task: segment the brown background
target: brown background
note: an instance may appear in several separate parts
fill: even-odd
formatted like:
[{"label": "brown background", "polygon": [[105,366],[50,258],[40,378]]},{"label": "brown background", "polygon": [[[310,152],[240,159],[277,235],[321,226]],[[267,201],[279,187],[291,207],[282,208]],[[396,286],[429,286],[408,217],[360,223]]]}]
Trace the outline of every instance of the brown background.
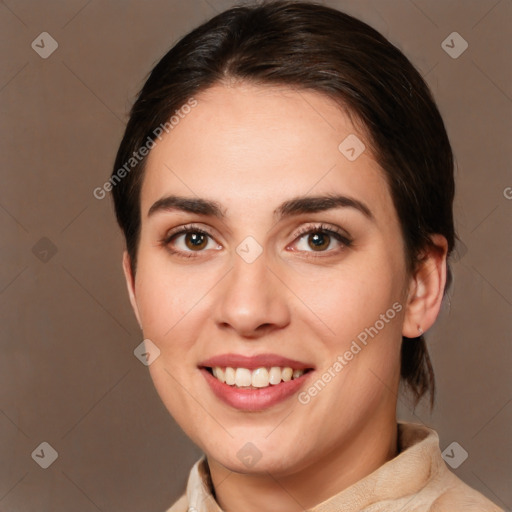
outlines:
[{"label": "brown background", "polygon": [[[122,241],[115,224],[109,199],[96,200],[91,192],[107,180],[133,98],[151,67],[183,33],[235,2],[152,0],[6,0],[0,3],[0,77],[1,141],[0,238],[2,262],[0,271],[1,337],[0,386],[0,512],[72,511],[76,512],[163,511],[181,494],[188,470],[199,454],[171,419],[154,392],[147,369],[132,354],[142,338],[127,300],[120,264]],[[353,14],[374,26],[401,48],[425,76],[439,104],[458,160],[458,188],[455,209],[461,244],[454,265],[455,284],[437,325],[428,335],[439,385],[438,404],[432,416],[423,407],[412,413],[406,401],[400,400],[399,417],[426,423],[439,431],[442,450],[456,440],[470,455],[455,473],[509,511],[512,507],[511,458],[512,392],[511,378],[511,234],[512,178],[510,173],[512,128],[511,34],[512,6],[511,0],[427,0],[341,1],[324,2]],[[60,456],[48,469],[41,469],[30,455],[43,440],[51,444]],[[470,46],[457,60],[450,57],[440,45],[451,32],[458,31]],[[48,59],[42,59],[30,45],[45,30],[60,46]]]}]

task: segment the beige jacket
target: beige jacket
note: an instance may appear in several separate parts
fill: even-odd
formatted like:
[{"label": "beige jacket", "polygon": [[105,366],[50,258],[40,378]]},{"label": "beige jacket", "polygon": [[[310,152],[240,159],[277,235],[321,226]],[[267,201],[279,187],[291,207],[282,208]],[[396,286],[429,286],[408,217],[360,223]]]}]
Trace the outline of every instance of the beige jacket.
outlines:
[{"label": "beige jacket", "polygon": [[[369,475],[341,492],[316,506],[309,512],[479,512],[504,512],[499,508],[482,495],[465,484],[448,469],[441,455],[437,432],[421,425],[406,423],[398,423],[399,455],[386,463]],[[192,467],[187,486],[186,493],[167,512],[223,512],[212,496],[207,464],[204,457]]]}]

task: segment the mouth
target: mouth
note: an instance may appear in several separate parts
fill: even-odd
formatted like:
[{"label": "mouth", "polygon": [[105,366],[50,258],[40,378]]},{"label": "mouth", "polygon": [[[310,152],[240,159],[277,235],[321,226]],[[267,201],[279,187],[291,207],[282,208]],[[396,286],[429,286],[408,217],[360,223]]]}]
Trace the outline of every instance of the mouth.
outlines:
[{"label": "mouth", "polygon": [[299,391],[314,370],[312,365],[270,354],[264,354],[250,357],[230,354],[215,357],[201,363],[198,368],[204,377],[214,395],[226,404],[237,409],[247,411],[262,411],[284,401]]}]

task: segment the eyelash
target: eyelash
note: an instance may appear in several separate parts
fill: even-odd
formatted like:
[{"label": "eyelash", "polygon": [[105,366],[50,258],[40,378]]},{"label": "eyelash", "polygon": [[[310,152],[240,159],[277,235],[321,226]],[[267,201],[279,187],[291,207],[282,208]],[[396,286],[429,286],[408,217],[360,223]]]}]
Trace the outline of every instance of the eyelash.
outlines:
[{"label": "eyelash", "polygon": [[[340,244],[346,248],[350,247],[353,242],[344,232],[332,226],[324,224],[312,225],[302,227],[295,235],[293,243],[304,236],[317,233],[327,235],[337,240]],[[307,251],[309,257],[325,257],[327,254],[335,252],[334,250],[329,250],[327,251]]]},{"label": "eyelash", "polygon": [[[172,248],[170,244],[176,238],[181,235],[185,235],[189,233],[197,233],[213,239],[211,233],[193,224],[189,224],[177,228],[166,235],[159,243],[166,247],[171,253],[180,257],[191,258],[199,256],[195,251],[181,251]],[[299,239],[307,235],[318,233],[330,236],[337,240],[341,245],[347,248],[351,246],[353,242],[349,237],[339,230],[331,226],[323,224],[303,226],[294,236],[293,244]],[[335,250],[329,250],[327,251],[306,251],[309,257],[325,257],[325,253],[331,253]],[[203,251],[197,251],[198,254]]]}]

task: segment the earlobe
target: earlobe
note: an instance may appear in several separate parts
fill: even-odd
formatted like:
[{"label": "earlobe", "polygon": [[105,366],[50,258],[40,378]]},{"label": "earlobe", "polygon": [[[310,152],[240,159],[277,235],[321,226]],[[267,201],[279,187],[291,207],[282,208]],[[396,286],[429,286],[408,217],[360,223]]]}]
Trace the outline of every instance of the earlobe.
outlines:
[{"label": "earlobe", "polygon": [[408,338],[415,338],[420,336],[432,326],[438,315],[442,302],[446,282],[447,266],[447,255],[448,245],[446,239],[441,235],[436,234],[431,236],[432,246],[426,248],[415,272],[411,277],[406,305],[402,335]]},{"label": "earlobe", "polygon": [[131,261],[127,251],[123,251],[123,257],[122,264],[125,278],[130,301],[133,310],[139,325],[142,330],[142,325],[139,313],[136,299],[135,288],[135,280],[132,274],[132,270]]}]

